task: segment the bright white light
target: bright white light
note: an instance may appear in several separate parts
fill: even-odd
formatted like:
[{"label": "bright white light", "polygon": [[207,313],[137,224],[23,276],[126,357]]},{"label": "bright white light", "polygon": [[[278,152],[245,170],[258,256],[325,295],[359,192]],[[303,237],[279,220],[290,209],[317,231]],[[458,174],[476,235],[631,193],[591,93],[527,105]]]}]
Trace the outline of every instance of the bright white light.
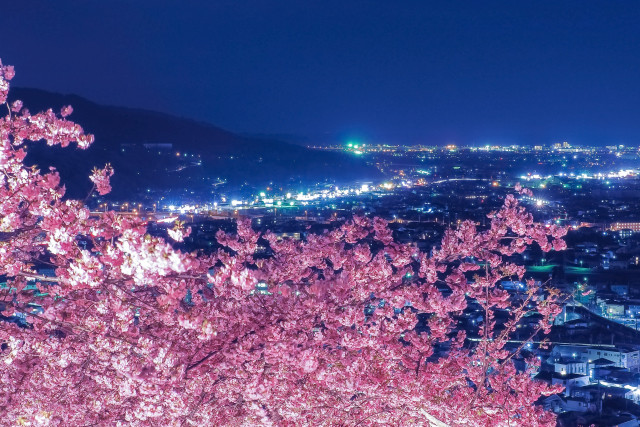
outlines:
[{"label": "bright white light", "polygon": [[170,217],[158,220],[157,222],[160,223],[170,223],[175,221],[179,218],[177,216],[175,217]]}]

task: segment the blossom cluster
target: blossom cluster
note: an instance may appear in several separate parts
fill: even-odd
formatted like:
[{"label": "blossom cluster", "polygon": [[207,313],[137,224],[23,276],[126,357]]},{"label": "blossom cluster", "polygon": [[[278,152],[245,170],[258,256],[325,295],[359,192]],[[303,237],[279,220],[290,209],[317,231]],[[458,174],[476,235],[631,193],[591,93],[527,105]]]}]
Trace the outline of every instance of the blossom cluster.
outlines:
[{"label": "blossom cluster", "polygon": [[[541,315],[535,333],[545,333],[560,310],[558,292],[532,286],[516,299],[498,285],[505,278],[523,279],[524,268],[505,259],[535,243],[545,251],[562,249],[564,228],[548,229],[535,222],[514,196],[509,196],[501,209],[490,214],[491,226],[480,231],[470,220],[447,232],[439,246],[428,255],[414,245],[395,242],[386,220],[355,217],[338,228],[295,241],[253,231],[249,220],[238,220],[236,233],[217,233],[222,248],[210,256],[181,252],[162,239],[148,235],[142,221],[110,212],[95,218],[80,201],[64,200],[64,188],[55,169],[44,173],[22,163],[29,145],[42,140],[51,145],[87,147],[94,138],[67,119],[71,108],[31,115],[18,101],[0,123],[0,273],[8,278],[6,288],[0,289],[0,309],[6,318],[22,318],[25,322],[0,322],[0,424],[51,425],[427,425],[440,421],[450,425],[554,425],[554,416],[533,404],[539,397],[559,390],[532,380],[533,359],[527,372],[517,371],[512,360],[520,351],[506,346],[520,319],[534,312]],[[473,345],[456,326],[457,318],[472,302],[482,307],[481,339]],[[90,176],[100,194],[108,192],[112,170],[108,165]],[[6,102],[13,68],[0,66],[0,102]],[[510,318],[503,328],[496,328],[495,312],[509,308]],[[55,278],[37,274],[34,263],[54,267]],[[178,242],[190,231],[179,225],[169,233]],[[270,258],[255,256],[259,244],[270,247]]]},{"label": "blossom cluster", "polygon": [[110,178],[114,173],[113,169],[109,163],[102,169],[94,168],[90,177],[90,179],[94,184],[99,195],[106,195],[111,191]]}]

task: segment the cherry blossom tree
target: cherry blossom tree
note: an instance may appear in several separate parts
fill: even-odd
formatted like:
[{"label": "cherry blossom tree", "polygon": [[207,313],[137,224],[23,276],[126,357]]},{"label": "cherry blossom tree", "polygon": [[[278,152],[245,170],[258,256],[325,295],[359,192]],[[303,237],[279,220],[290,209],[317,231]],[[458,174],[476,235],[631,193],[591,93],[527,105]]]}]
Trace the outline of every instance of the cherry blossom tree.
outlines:
[{"label": "cherry blossom tree", "polygon": [[[210,256],[181,252],[161,238],[149,236],[142,220],[109,212],[94,217],[82,201],[65,199],[58,172],[25,166],[24,158],[31,143],[87,148],[94,139],[68,118],[72,108],[32,114],[18,101],[9,104],[7,97],[14,68],[0,65],[0,103],[8,108],[0,123],[0,275],[6,276],[6,286],[0,289],[2,318],[21,320],[0,322],[0,425],[285,425],[450,425],[521,426],[552,425],[556,420],[533,402],[559,390],[531,379],[537,360],[531,359],[527,371],[517,371],[512,360],[523,351],[507,345],[521,319],[534,312],[542,315],[530,338],[547,332],[560,309],[558,292],[529,283],[526,291],[515,297],[499,286],[504,278],[522,280],[526,269],[507,260],[535,243],[545,251],[563,249],[564,228],[537,224],[513,195],[507,197],[502,208],[489,214],[490,227],[480,230],[469,220],[446,232],[440,245],[427,255],[414,245],[395,242],[386,220],[356,216],[336,229],[295,241],[253,231],[249,220],[238,220],[236,234],[217,233],[222,249]],[[472,303],[481,308],[482,322],[474,341],[457,327],[457,319]],[[100,195],[110,192],[111,166],[94,170],[90,178]],[[190,232],[180,224],[169,232],[172,239],[180,240]],[[34,265],[47,265],[56,270],[53,277],[38,274]],[[272,255],[266,258],[255,255],[259,245],[268,246]],[[496,322],[496,312],[508,310],[509,318],[504,324]]]}]

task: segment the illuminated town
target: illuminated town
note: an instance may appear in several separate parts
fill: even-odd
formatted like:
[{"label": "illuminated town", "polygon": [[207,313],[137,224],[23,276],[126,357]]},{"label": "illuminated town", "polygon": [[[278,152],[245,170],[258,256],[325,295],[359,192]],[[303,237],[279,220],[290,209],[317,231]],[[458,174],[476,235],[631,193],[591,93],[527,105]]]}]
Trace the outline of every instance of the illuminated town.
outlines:
[{"label": "illuminated town", "polygon": [[0,426],[178,426],[477,426],[640,427],[640,54],[640,6],[631,2],[384,2],[380,1],[180,2],[57,2],[8,2],[0,11],[3,38],[0,71]]},{"label": "illuminated town", "polygon": [[[550,254],[528,250],[513,259],[527,266],[527,276],[551,284],[571,296],[553,328],[548,349],[536,341],[527,342],[527,352],[543,362],[535,378],[566,387],[564,392],[545,399],[539,403],[569,419],[601,412],[608,404],[629,407],[640,403],[640,199],[640,170],[634,167],[640,158],[640,148],[619,146],[603,147],[573,147],[567,142],[546,146],[431,147],[378,145],[349,142],[330,146],[310,146],[314,150],[340,151],[356,156],[381,171],[378,180],[284,186],[267,185],[249,190],[229,187],[223,178],[214,184],[208,195],[151,198],[143,192],[140,198],[121,201],[94,198],[94,214],[111,209],[130,215],[147,217],[152,232],[162,235],[175,220],[185,221],[194,230],[182,245],[190,250],[212,251],[217,248],[215,230],[229,228],[233,219],[248,217],[257,229],[270,229],[282,237],[303,239],[307,233],[338,226],[353,215],[381,216],[389,221],[398,241],[410,242],[427,251],[439,242],[445,229],[467,219],[486,226],[486,213],[498,207],[505,194],[514,193],[514,186],[519,183],[533,190],[533,196],[519,196],[539,221],[569,227],[568,251]],[[459,327],[474,337],[477,316],[471,307],[459,320]],[[502,283],[506,290],[522,288],[524,283]],[[520,337],[527,337],[527,327],[524,323]],[[520,356],[521,364],[528,357],[526,353]]]}]

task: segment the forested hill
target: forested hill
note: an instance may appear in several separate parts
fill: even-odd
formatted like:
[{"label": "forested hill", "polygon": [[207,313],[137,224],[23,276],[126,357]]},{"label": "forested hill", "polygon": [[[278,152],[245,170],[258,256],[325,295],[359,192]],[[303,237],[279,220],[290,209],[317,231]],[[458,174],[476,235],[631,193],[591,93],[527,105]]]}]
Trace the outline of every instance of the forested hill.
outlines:
[{"label": "forested hill", "polygon": [[117,172],[112,179],[115,197],[126,197],[147,188],[159,191],[170,190],[174,192],[187,187],[191,191],[209,193],[214,184],[225,182],[230,187],[298,184],[302,186],[325,181],[346,182],[377,177],[377,171],[359,159],[345,154],[315,151],[286,142],[241,136],[209,124],[153,111],[100,105],[76,95],[64,95],[31,88],[12,88],[9,95],[10,103],[19,98],[32,113],[51,108],[57,111],[63,106],[72,104],[74,111],[70,119],[82,125],[86,132],[95,134],[95,142],[87,151],[74,147],[54,148],[39,144],[30,149],[27,162],[45,169],[52,165],[59,170],[70,197],[82,197],[91,186],[87,177],[94,166],[100,167],[109,161]]}]

